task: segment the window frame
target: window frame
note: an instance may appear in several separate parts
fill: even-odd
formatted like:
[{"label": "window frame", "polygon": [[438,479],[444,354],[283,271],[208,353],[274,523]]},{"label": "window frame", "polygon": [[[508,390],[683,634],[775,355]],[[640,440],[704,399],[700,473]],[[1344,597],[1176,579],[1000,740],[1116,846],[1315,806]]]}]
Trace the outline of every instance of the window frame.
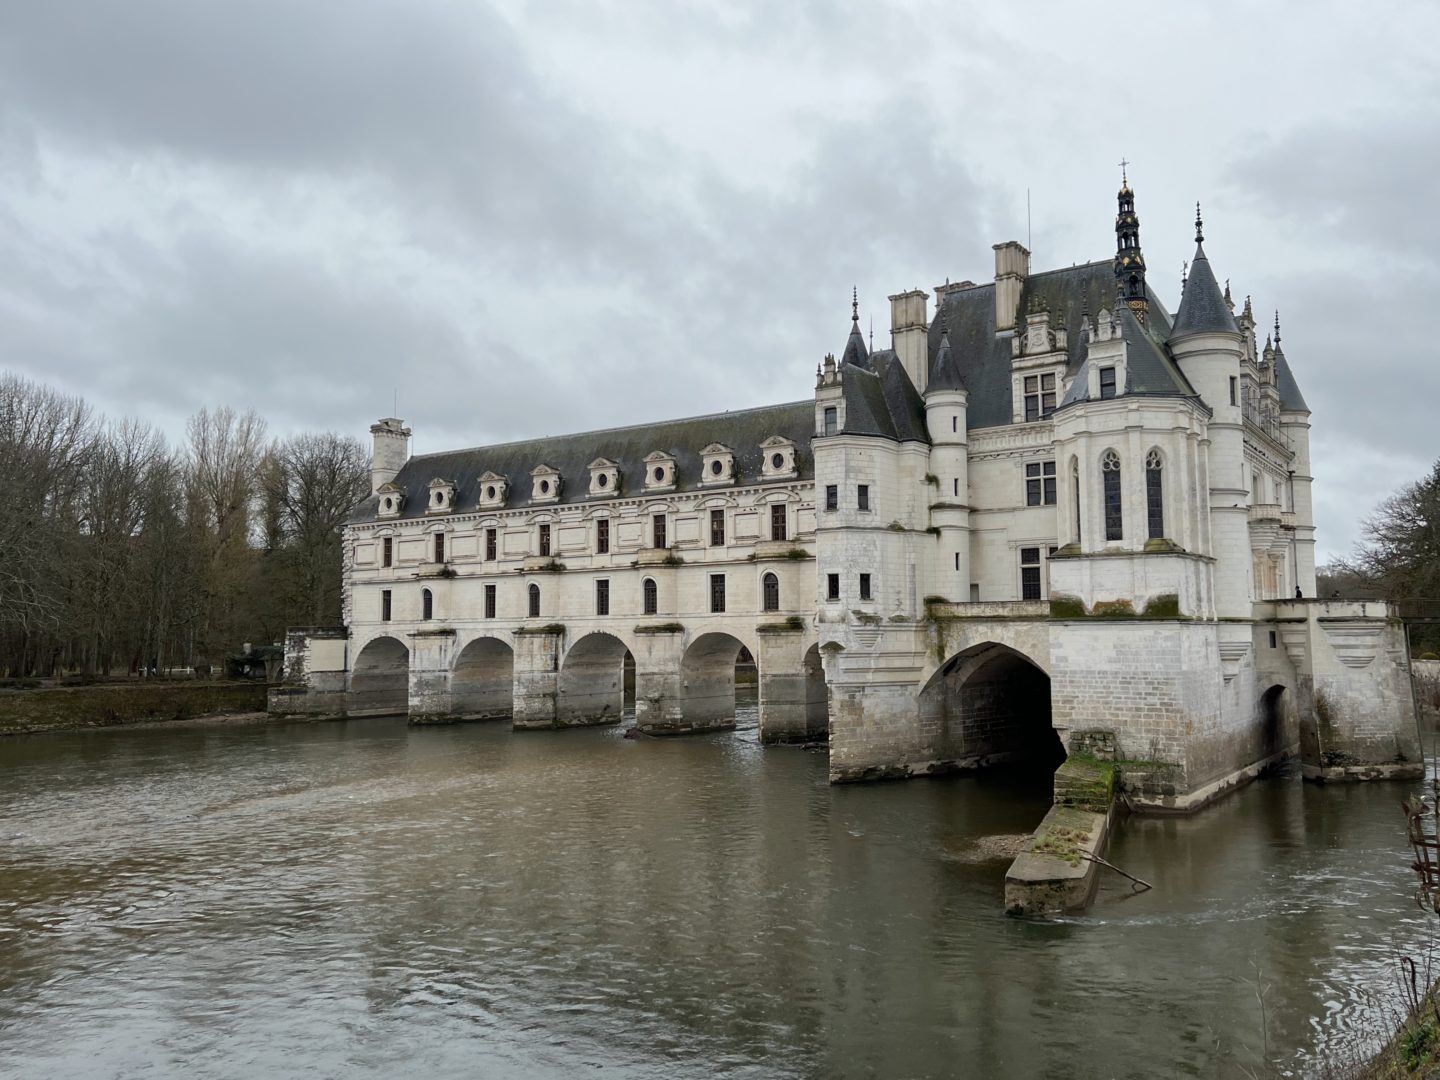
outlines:
[{"label": "window frame", "polygon": [[446,552],[445,531],[438,531],[433,534],[433,561],[438,564],[444,564],[446,561]]},{"label": "window frame", "polygon": [[1029,507],[1050,506],[1057,505],[1056,462],[1052,460],[1025,463],[1025,505]]},{"label": "window frame", "polygon": [[722,547],[726,545],[725,530],[725,512],[723,508],[712,508],[709,515],[710,533],[710,547]]},{"label": "window frame", "polygon": [[872,575],[867,572],[863,572],[858,575],[859,579],[859,599],[862,601],[870,601],[873,599],[872,590]]},{"label": "window frame", "polygon": [[768,571],[762,575],[762,612],[776,612],[780,610],[780,588],[778,575],[773,572]]},{"label": "window frame", "polygon": [[825,512],[834,512],[838,511],[838,485],[826,485],[825,492]]},{"label": "window frame", "polygon": [[642,613],[646,615],[658,615],[658,586],[654,578],[645,576],[642,580]]},{"label": "window frame", "polygon": [[832,436],[838,433],[838,408],[834,406],[828,406],[823,408],[822,419],[822,436]]},{"label": "window frame", "polygon": [[543,522],[537,524],[538,534],[538,556],[543,557],[552,556],[552,538],[551,523]]},{"label": "window frame", "polygon": [[1108,449],[1102,454],[1101,461],[1102,483],[1102,514],[1106,542],[1118,542],[1124,540],[1122,469],[1118,453],[1113,449]]},{"label": "window frame", "polygon": [[382,538],[382,557],[381,564],[382,568],[390,568],[394,566],[394,550],[393,537],[386,536]]},{"label": "window frame", "polygon": [[770,529],[772,542],[789,541],[788,528],[788,506],[784,503],[771,503],[770,508]]},{"label": "window frame", "polygon": [[1101,400],[1109,400],[1118,397],[1118,386],[1117,369],[1113,365],[1099,368],[1099,396]]},{"label": "window frame", "polygon": [[840,575],[837,573],[829,573],[827,576],[827,583],[826,598],[827,602],[832,602],[840,600]]},{"label": "window frame", "polygon": [[428,588],[422,588],[422,606],[421,617],[422,621],[431,621],[434,617],[434,596],[432,590]]},{"label": "window frame", "polygon": [[667,515],[662,513],[652,515],[652,548],[659,550],[668,549],[668,538]]},{"label": "window frame", "polygon": [[725,581],[726,575],[722,573],[711,573],[709,577],[710,612],[716,614],[726,613],[726,592]]},{"label": "window frame", "polygon": [[492,619],[496,618],[497,606],[497,586],[493,583],[485,583],[483,597],[483,618]]},{"label": "window frame", "polygon": [[1024,415],[1024,421],[1028,423],[1051,418],[1058,404],[1057,391],[1058,384],[1055,373],[1036,372],[1038,373],[1022,376],[1022,391]]},{"label": "window frame", "polygon": [[871,509],[869,496],[870,484],[857,484],[857,510],[863,512],[870,512]]},{"label": "window frame", "polygon": [[608,554],[610,550],[610,543],[609,530],[610,522],[608,517],[601,517],[596,519],[596,554]]},{"label": "window frame", "polygon": [[595,615],[607,617],[610,615],[610,582],[608,578],[603,578],[595,580]]},{"label": "window frame", "polygon": [[528,605],[527,609],[529,618],[538,618],[541,614],[541,592],[538,583],[531,582],[528,587],[527,591]]},{"label": "window frame", "polygon": [[385,589],[381,591],[381,612],[380,621],[385,622],[389,622],[393,621],[393,594],[391,589]]},{"label": "window frame", "polygon": [[1147,454],[1145,463],[1146,485],[1147,533],[1149,539],[1164,539],[1164,461],[1163,456],[1158,449],[1151,449]]},{"label": "window frame", "polygon": [[485,530],[485,561],[496,561],[498,557],[498,529],[494,527],[490,527]]},{"label": "window frame", "polygon": [[1020,600],[1025,601],[1037,601],[1043,599],[1043,582],[1041,549],[1037,547],[1023,547],[1019,549],[1019,559],[1021,575],[1021,589]]}]

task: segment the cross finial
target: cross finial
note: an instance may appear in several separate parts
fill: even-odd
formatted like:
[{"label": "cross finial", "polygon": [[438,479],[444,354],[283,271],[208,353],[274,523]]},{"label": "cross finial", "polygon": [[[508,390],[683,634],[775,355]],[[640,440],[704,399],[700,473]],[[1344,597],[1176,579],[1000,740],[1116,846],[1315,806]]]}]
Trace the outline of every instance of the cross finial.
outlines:
[{"label": "cross finial", "polygon": [[1200,204],[1197,200],[1196,207],[1196,217],[1195,221],[1196,231],[1196,236],[1195,238],[1197,243],[1203,242],[1203,224]]},{"label": "cross finial", "polygon": [[1122,186],[1128,186],[1128,179],[1127,170],[1128,164],[1132,163],[1122,157],[1122,159],[1118,166],[1122,168]]},{"label": "cross finial", "polygon": [[858,326],[858,287],[852,285],[852,322]]}]

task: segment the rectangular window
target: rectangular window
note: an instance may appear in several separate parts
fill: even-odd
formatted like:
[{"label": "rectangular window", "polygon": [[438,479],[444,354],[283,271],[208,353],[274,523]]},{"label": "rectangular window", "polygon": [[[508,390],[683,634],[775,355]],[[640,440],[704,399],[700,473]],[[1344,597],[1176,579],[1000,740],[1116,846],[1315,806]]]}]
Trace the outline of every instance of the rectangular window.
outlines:
[{"label": "rectangular window", "polygon": [[857,508],[861,511],[870,511],[869,490],[869,485],[862,484],[857,487]]},{"label": "rectangular window", "polygon": [[1277,632],[1272,630],[1268,633],[1269,641],[1269,648],[1273,649],[1277,647]]},{"label": "rectangular window", "polygon": [[1055,505],[1057,500],[1056,491],[1056,465],[1054,461],[1027,463],[1025,467],[1026,483],[1026,506]]},{"label": "rectangular window", "polygon": [[596,615],[605,616],[609,615],[609,581],[605,579],[596,580]]},{"label": "rectangular window", "polygon": [[493,528],[488,528],[485,532],[485,559],[489,561],[494,561],[497,557],[497,529]]},{"label": "rectangular window", "polygon": [[831,512],[838,510],[838,485],[827,485],[825,491],[825,510]]},{"label": "rectangular window", "polygon": [[722,613],[726,610],[725,605],[725,574],[711,574],[710,579],[710,600],[712,613]]},{"label": "rectangular window", "polygon": [[1116,397],[1116,369],[1112,367],[1102,367],[1099,372],[1100,394],[1101,399],[1110,399]]},{"label": "rectangular window", "polygon": [[959,497],[958,482],[958,477],[952,479],[952,492],[954,497]]},{"label": "rectangular window", "polygon": [[834,601],[840,599],[840,578],[838,573],[827,574],[827,600]]},{"label": "rectangular window", "polygon": [[393,565],[393,541],[391,537],[385,537],[382,541],[382,567],[390,567]]},{"label": "rectangular window", "polygon": [[663,549],[667,547],[666,517],[662,514],[657,514],[652,517],[652,546],[657,549]]},{"label": "rectangular window", "polygon": [[610,549],[609,518],[601,518],[596,520],[596,551],[601,554],[608,553]]},{"label": "rectangular window", "polygon": [[445,563],[445,534],[442,532],[434,534],[434,561],[437,563]]},{"label": "rectangular window", "polygon": [[958,432],[958,416],[952,416],[952,433]]},{"label": "rectangular window", "polygon": [[551,553],[551,526],[548,524],[542,524],[538,526],[539,532],[539,555],[548,557]]},{"label": "rectangular window", "polygon": [[392,615],[392,595],[391,590],[381,590],[381,620],[386,622],[391,621]]},{"label": "rectangular window", "polygon": [[725,542],[725,511],[721,509],[711,509],[710,514],[710,546],[723,546]]},{"label": "rectangular window", "polygon": [[825,407],[823,415],[823,434],[828,436],[836,434],[838,426],[838,416],[836,407]]},{"label": "rectangular window", "polygon": [[1237,377],[1233,376],[1229,378],[1229,391],[1230,405],[1233,406],[1237,405]]},{"label": "rectangular window", "polygon": [[970,587],[970,603],[980,603],[980,587],[978,583],[971,582]]},{"label": "rectangular window", "polygon": [[960,554],[958,551],[954,553],[954,569],[959,572],[960,569]]},{"label": "rectangular window", "polygon": [[787,507],[783,504],[771,504],[771,541],[782,541],[787,539]]},{"label": "rectangular window", "polygon": [[1041,600],[1041,581],[1040,550],[1037,546],[1020,549],[1022,600]]},{"label": "rectangular window", "polygon": [[1027,422],[1050,417],[1054,412],[1056,405],[1056,378],[1054,374],[1026,376],[1024,380],[1024,398],[1025,418]]},{"label": "rectangular window", "polygon": [[871,575],[867,573],[861,573],[859,576],[859,598],[863,601],[867,601],[872,599],[871,592]]},{"label": "rectangular window", "polygon": [[496,584],[486,584],[484,587],[484,618],[493,620],[496,616]]}]

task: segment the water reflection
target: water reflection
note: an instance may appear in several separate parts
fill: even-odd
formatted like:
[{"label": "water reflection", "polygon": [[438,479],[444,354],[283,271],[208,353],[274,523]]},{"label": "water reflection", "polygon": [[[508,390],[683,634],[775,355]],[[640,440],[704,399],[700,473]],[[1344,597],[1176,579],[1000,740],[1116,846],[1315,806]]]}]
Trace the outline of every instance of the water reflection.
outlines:
[{"label": "water reflection", "polygon": [[830,788],[823,755],[757,746],[752,711],[737,733],[674,740],[624,739],[619,729],[513,734],[501,724],[414,730],[387,718],[339,724],[90,733],[0,742],[0,1038],[8,1076],[471,1075],[557,1077],[600,1068],[619,1076],[1231,1076],[1261,1055],[1260,1011],[1248,980],[1274,984],[1266,999],[1270,1046],[1280,1056],[1330,1051],[1370,1036],[1392,983],[1392,940],[1409,947],[1429,929],[1411,902],[1397,786],[1315,788],[1282,779],[1258,783],[1193,819],[1130,819],[1113,846],[1112,859],[1157,887],[1133,899],[1117,877],[1088,916],[1037,923],[1005,919],[998,905],[1006,858],[991,838],[1028,832],[1045,810],[1046,784],[1008,776]]}]

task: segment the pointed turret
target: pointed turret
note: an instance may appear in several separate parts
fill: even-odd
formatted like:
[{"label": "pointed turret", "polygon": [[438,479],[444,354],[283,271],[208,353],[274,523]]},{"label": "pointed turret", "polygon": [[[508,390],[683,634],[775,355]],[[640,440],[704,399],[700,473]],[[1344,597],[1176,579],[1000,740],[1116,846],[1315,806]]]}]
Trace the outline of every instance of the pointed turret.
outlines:
[{"label": "pointed turret", "polygon": [[1139,223],[1134,206],[1134,195],[1128,183],[1128,179],[1122,170],[1122,186],[1117,195],[1118,209],[1116,224],[1117,249],[1114,261],[1114,270],[1120,293],[1126,304],[1143,324],[1149,311],[1145,277],[1146,270],[1144,257],[1140,246]]},{"label": "pointed turret", "polygon": [[1280,327],[1278,310],[1275,315],[1273,360],[1275,381],[1278,391],[1281,408],[1287,411],[1310,412],[1286,359],[1280,344]]},{"label": "pointed turret", "polygon": [[1176,338],[1191,334],[1213,332],[1239,334],[1239,330],[1209,263],[1203,247],[1203,225],[1198,202],[1196,212],[1196,250],[1192,259],[1180,306],[1175,318],[1171,338]]},{"label": "pointed turret", "polygon": [[953,356],[947,329],[943,332],[939,348],[931,371],[927,390],[931,392],[968,390],[959,372],[957,364]]},{"label": "pointed turret", "polygon": [[852,289],[852,326],[846,346],[841,359],[841,364],[851,364],[863,368],[869,368],[869,353],[866,347],[864,337],[860,329],[858,317],[858,289]]}]

